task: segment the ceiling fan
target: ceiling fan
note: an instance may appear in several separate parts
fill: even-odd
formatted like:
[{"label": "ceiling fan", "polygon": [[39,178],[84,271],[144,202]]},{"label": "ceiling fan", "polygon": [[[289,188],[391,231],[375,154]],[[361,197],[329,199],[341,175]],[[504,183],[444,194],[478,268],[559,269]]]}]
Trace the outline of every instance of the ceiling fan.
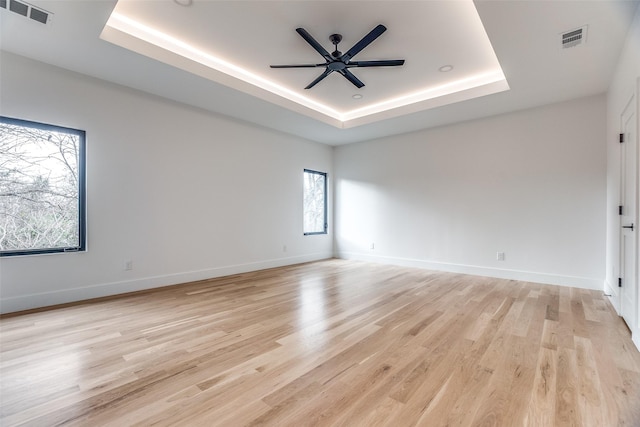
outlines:
[{"label": "ceiling fan", "polygon": [[336,49],[331,54],[326,50],[303,28],[297,28],[296,32],[322,56],[326,62],[318,64],[280,65],[271,65],[270,68],[306,68],[325,67],[325,71],[317,78],[308,85],[305,89],[310,89],[334,71],[339,73],[352,83],[359,88],[366,86],[348,68],[363,67],[396,66],[400,66],[404,64],[404,60],[381,60],[359,61],[350,61],[353,57],[375,40],[386,31],[386,26],[379,24],[344,54],[338,50],[338,45],[342,39],[342,35],[338,34],[332,34],[329,39]]}]

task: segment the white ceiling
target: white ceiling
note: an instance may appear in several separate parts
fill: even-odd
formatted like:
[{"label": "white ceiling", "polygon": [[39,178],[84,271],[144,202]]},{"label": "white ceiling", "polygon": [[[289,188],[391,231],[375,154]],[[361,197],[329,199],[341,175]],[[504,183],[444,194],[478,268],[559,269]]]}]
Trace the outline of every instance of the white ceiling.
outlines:
[{"label": "white ceiling", "polygon": [[[237,89],[341,128],[368,123],[432,107],[508,89],[503,73],[472,1],[414,1],[402,3],[374,1],[195,1],[185,8],[172,0],[155,1],[119,0],[101,37],[115,44]],[[406,64],[401,67],[366,68],[350,69],[355,75],[367,83],[360,90],[336,72],[309,90],[304,90],[324,69],[271,69],[268,64],[317,64],[325,61],[294,29],[301,27],[312,34],[323,35],[316,39],[328,52],[332,50],[329,35],[339,33],[344,37],[340,47],[345,52],[379,24],[383,24],[390,28],[357,55],[353,60],[404,59]],[[453,70],[444,74],[438,68],[452,64]],[[439,17],[427,25],[423,25],[424,17]],[[442,42],[425,44],[423,40],[442,40]],[[354,93],[362,97],[356,101]]]},{"label": "white ceiling", "polygon": [[[46,26],[0,8],[0,49],[223,114],[327,144],[356,142],[606,92],[638,1],[476,1],[475,5],[467,1],[229,1],[193,0],[192,6],[182,7],[170,0],[123,0],[116,6],[116,0],[32,0],[32,4],[54,14]],[[381,101],[477,75],[499,63],[510,88],[486,86],[451,96],[444,96],[355,120],[347,125],[309,108],[172,54],[114,31],[105,37],[126,49],[99,38],[114,9],[201,50],[238,66],[291,91],[342,113]],[[294,30],[303,26],[329,51],[333,50],[327,36],[335,32],[344,35],[339,50],[346,51],[380,22],[389,29],[357,56],[355,60],[406,59],[402,67],[351,70],[367,85],[359,90],[336,72],[310,90],[303,90],[323,69],[269,69],[269,64],[323,62],[322,58]],[[570,49],[560,49],[560,33],[588,24],[587,43]],[[437,68],[450,63],[455,68],[449,73],[440,73]],[[364,96],[359,101],[351,98],[356,92]]]}]

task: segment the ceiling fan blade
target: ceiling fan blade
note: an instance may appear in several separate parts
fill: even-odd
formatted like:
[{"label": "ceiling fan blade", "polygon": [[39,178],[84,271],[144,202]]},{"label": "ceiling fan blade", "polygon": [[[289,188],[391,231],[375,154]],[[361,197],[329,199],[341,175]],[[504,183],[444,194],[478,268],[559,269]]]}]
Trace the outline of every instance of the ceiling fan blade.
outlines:
[{"label": "ceiling fan blade", "polygon": [[361,88],[366,85],[361,81],[347,69],[337,70],[341,74],[357,87]]},{"label": "ceiling fan blade", "polygon": [[304,28],[297,28],[296,31],[309,44],[321,55],[328,61],[332,61],[332,58],[328,51],[321,46]]},{"label": "ceiling fan blade", "polygon": [[404,64],[405,60],[373,60],[371,61],[350,61],[347,65],[347,67],[368,67],[389,66],[400,66]]},{"label": "ceiling fan blade", "polygon": [[314,68],[319,67],[326,66],[326,64],[292,64],[290,65],[270,65],[270,68]]},{"label": "ceiling fan blade", "polygon": [[353,57],[380,36],[380,35],[386,31],[386,27],[384,25],[380,24],[377,26],[343,55],[341,59],[345,62],[349,61]]},{"label": "ceiling fan blade", "polygon": [[323,73],[306,87],[304,88],[306,89],[310,89],[330,74],[333,70],[326,69]]}]

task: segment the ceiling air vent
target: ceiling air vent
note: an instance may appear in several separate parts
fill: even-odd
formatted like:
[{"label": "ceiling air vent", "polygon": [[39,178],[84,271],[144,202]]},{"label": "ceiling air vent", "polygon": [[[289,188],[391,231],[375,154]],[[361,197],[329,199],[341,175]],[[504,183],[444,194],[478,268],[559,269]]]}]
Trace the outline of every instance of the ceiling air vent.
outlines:
[{"label": "ceiling air vent", "polygon": [[7,9],[17,14],[46,25],[50,20],[52,15],[51,13],[20,0],[0,0],[0,8]]},{"label": "ceiling air vent", "polygon": [[587,26],[583,26],[583,27],[572,30],[561,34],[561,46],[563,49],[577,46],[586,42]]}]

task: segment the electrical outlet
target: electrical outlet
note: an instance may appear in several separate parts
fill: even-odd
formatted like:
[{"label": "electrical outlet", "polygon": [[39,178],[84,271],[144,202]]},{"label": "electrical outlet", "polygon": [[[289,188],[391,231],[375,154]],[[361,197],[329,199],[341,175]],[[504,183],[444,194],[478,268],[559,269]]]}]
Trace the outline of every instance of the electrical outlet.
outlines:
[{"label": "electrical outlet", "polygon": [[124,264],[124,269],[125,271],[129,271],[133,269],[133,261],[131,260],[126,260]]},{"label": "electrical outlet", "polygon": [[505,253],[503,252],[497,252],[497,256],[496,257],[498,261],[505,261]]},{"label": "electrical outlet", "polygon": [[373,243],[371,243],[370,248],[372,250],[376,249],[375,248],[375,244]]}]

